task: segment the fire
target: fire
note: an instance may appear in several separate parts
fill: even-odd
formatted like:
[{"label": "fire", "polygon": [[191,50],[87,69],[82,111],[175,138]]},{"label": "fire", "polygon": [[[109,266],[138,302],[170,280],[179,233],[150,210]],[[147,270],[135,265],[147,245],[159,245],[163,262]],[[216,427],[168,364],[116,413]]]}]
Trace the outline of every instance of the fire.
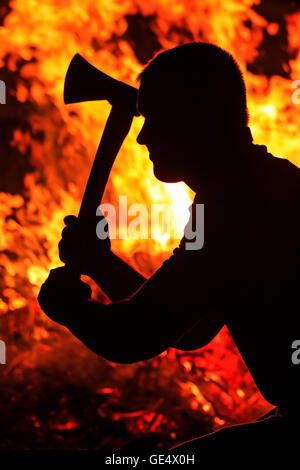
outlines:
[{"label": "fire", "polygon": [[[217,0],[199,2],[195,0],[136,0],[132,2],[106,2],[102,0],[44,0],[12,0],[0,29],[0,63],[6,72],[8,95],[6,109],[12,108],[19,118],[11,124],[11,138],[6,142],[7,154],[17,156],[23,174],[18,188],[0,192],[0,261],[2,272],[0,310],[6,330],[0,333],[8,340],[18,337],[26,352],[16,346],[13,354],[21,354],[19,361],[25,367],[24,358],[39,363],[38,349],[59,340],[65,333],[51,325],[39,311],[36,298],[40,286],[50,269],[60,265],[57,247],[65,214],[77,214],[84,188],[96,149],[109,112],[109,104],[102,102],[84,103],[66,106],[63,102],[64,77],[71,58],[77,52],[106,73],[136,87],[135,80],[143,65],[158,50],[193,40],[203,40],[214,43],[230,51],[240,64],[247,84],[250,125],[255,142],[266,144],[270,152],[288,159],[300,166],[297,133],[300,119],[297,106],[291,102],[292,80],[300,79],[299,36],[300,13],[286,15],[287,53],[289,60],[281,66],[284,73],[271,75],[251,72],[249,65],[259,59],[264,37],[280,34],[281,25],[269,21],[256,12],[260,0]],[[175,388],[180,409],[200,410],[214,427],[251,418],[270,408],[259,394],[227,331],[223,330],[208,347],[192,353],[181,353],[170,350],[146,365],[137,364],[126,368],[113,365],[111,375],[125,388],[125,377],[142,377],[146,366],[161,374],[159,388],[166,395],[172,374],[177,378]],[[183,184],[170,185],[157,182],[145,149],[137,144],[135,139],[142,125],[143,118],[136,118],[114,165],[103,202],[115,203],[120,195],[127,195],[129,205],[138,202],[150,207],[154,202],[171,205],[177,215],[176,223],[182,233],[194,193]],[[173,417],[161,411],[160,401],[150,409],[141,409],[116,410],[116,402],[122,403],[122,397],[114,392],[116,383],[102,381],[98,387],[107,398],[98,408],[99,416],[116,416],[125,420],[128,432],[134,436],[167,428],[171,440],[180,438]],[[179,240],[158,234],[156,239],[112,240],[113,250],[149,278],[178,244]],[[51,429],[70,430],[77,428],[77,420],[71,416],[57,416]],[[39,417],[31,416],[34,427],[39,428]],[[7,374],[18,369],[16,361]],[[140,386],[146,388],[145,382],[139,378]],[[88,361],[92,361],[90,354],[85,352]],[[70,351],[76,346],[68,343]],[[22,327],[16,323],[22,318]]]}]

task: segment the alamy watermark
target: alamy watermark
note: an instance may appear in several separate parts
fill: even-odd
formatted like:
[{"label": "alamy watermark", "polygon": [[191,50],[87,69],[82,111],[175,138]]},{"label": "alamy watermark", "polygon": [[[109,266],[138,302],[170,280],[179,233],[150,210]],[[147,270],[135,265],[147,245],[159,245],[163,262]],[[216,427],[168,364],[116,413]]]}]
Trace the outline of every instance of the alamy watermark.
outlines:
[{"label": "alamy watermark", "polygon": [[6,345],[4,341],[0,340],[0,364],[6,364]]},{"label": "alamy watermark", "polygon": [[0,104],[6,104],[6,85],[4,81],[0,80]]},{"label": "alamy watermark", "polygon": [[[119,196],[119,203],[118,207],[109,203],[102,204],[97,208],[96,215],[102,217],[96,227],[96,233],[98,238],[104,240],[109,237],[111,239],[158,239],[160,238],[165,239],[169,238],[182,239],[182,230],[179,229],[173,208],[167,204],[151,204],[150,211],[145,204],[135,203],[128,207],[127,200],[127,196]],[[185,246],[185,250],[200,250],[204,244],[204,204],[195,204],[195,211],[191,213],[189,220],[184,230]],[[131,218],[130,223],[127,218]],[[191,217],[193,213],[196,215]]]},{"label": "alamy watermark", "polygon": [[300,96],[299,98],[300,92],[300,80],[294,80],[292,83],[292,88],[293,88],[297,89],[292,93],[291,98],[293,104],[299,104],[300,102]]},{"label": "alamy watermark", "polygon": [[294,349],[296,350],[292,353],[291,360],[294,365],[299,365],[300,363],[300,340],[294,340],[291,346],[293,350]]}]

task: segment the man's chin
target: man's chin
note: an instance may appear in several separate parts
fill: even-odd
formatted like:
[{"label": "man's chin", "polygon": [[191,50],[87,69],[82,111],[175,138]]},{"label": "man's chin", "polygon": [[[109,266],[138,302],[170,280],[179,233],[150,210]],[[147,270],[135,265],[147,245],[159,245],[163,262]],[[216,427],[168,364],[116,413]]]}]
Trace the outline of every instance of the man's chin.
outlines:
[{"label": "man's chin", "polygon": [[182,181],[182,178],[180,178],[170,174],[169,172],[160,170],[156,168],[154,165],[153,170],[154,176],[160,181],[166,183],[177,183]]}]

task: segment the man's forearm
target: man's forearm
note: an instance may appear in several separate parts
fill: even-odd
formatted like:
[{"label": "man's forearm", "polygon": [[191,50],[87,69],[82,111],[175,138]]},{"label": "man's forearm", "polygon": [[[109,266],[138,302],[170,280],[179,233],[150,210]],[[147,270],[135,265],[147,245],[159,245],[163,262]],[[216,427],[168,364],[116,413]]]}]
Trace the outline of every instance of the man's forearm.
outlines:
[{"label": "man's forearm", "polygon": [[109,255],[105,262],[105,267],[101,265],[94,265],[89,275],[109,297],[113,301],[119,301],[130,297],[148,280],[135,270],[124,261],[112,252]]},{"label": "man's forearm", "polygon": [[69,310],[68,317],[64,322],[64,326],[92,351],[107,360],[118,363],[133,363],[145,360],[154,357],[165,349],[155,342],[153,335],[149,338],[149,341],[145,340],[145,333],[141,324],[140,315],[136,316],[131,306],[130,301],[123,301],[108,305],[104,305],[97,302],[88,301],[74,304]]}]

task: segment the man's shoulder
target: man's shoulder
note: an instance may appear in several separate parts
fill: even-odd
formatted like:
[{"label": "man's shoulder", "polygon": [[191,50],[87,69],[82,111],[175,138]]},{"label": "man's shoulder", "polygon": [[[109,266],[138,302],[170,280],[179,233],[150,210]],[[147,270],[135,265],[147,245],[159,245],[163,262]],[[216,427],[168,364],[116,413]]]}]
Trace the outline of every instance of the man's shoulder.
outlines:
[{"label": "man's shoulder", "polygon": [[276,156],[268,152],[267,152],[263,161],[266,167],[271,171],[278,171],[281,177],[300,179],[300,169],[288,159],[283,157]]},{"label": "man's shoulder", "polygon": [[[254,171],[261,180],[263,186],[266,192],[270,190],[270,197],[273,193],[280,198],[284,197],[288,199],[290,197],[300,199],[300,169],[294,164],[286,158],[276,156],[267,151],[265,152],[257,152],[259,157],[256,161],[256,165],[254,167]],[[267,147],[263,146],[256,146],[259,147]]]},{"label": "man's shoulder", "polygon": [[285,158],[275,156],[269,153],[268,152],[267,157],[269,165],[281,172],[282,177],[287,177],[294,178],[299,180],[300,178],[300,170],[297,166],[287,159]]}]

